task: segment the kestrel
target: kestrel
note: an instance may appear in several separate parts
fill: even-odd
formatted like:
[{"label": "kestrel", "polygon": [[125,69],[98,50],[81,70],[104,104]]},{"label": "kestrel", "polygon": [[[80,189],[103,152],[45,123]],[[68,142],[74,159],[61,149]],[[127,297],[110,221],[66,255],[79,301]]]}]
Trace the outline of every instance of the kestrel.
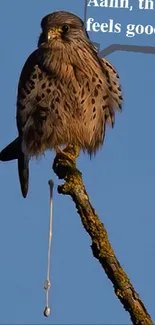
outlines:
[{"label": "kestrel", "polygon": [[18,159],[18,168],[22,194],[25,198],[28,192],[29,164],[29,160],[33,157],[37,157],[43,154],[47,150],[55,149],[60,146],[64,146],[72,144],[78,145],[80,149],[86,151],[90,154],[95,153],[102,146],[104,141],[106,124],[108,122],[113,128],[116,109],[121,110],[122,100],[122,94],[119,82],[119,77],[114,67],[105,59],[100,59],[96,49],[91,42],[85,29],[83,21],[78,17],[71,13],[63,11],[56,11],[44,17],[41,22],[42,31],[38,41],[37,49],[29,56],[22,70],[19,81],[17,99],[17,112],[16,116],[18,132],[18,137],[4,149],[0,154],[0,161],[6,161],[14,159]]}]

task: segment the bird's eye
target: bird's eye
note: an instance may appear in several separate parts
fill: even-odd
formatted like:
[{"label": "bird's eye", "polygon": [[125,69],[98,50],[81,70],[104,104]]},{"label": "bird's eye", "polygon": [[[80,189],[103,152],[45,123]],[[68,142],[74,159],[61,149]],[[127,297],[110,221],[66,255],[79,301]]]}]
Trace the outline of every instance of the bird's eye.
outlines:
[{"label": "bird's eye", "polygon": [[69,25],[65,24],[62,26],[62,30],[64,34],[65,33],[69,30]]}]

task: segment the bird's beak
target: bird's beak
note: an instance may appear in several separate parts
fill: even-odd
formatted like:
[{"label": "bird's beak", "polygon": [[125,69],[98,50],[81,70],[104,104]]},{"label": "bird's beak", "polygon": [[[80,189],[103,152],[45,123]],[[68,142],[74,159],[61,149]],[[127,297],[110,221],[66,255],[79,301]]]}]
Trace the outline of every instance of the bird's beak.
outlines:
[{"label": "bird's beak", "polygon": [[48,31],[47,35],[48,41],[49,41],[55,38],[60,37],[62,32],[61,28],[53,28],[49,30]]}]

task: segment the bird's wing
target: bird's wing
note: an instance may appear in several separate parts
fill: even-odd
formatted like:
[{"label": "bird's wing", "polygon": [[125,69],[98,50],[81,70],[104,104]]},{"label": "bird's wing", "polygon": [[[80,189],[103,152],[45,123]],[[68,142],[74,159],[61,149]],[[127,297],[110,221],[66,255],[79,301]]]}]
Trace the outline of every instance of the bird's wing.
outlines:
[{"label": "bird's wing", "polygon": [[[83,109],[83,113],[84,117],[83,120],[88,132],[90,136],[90,152],[92,151],[96,152],[97,148],[101,147],[103,143],[105,135],[106,126],[107,122],[112,128],[114,126],[115,118],[115,110],[121,110],[122,100],[122,91],[120,86],[119,77],[115,69],[107,60],[98,58],[98,66],[96,63],[96,71],[94,68],[94,73],[92,77],[91,82],[85,81],[84,90],[84,98],[81,102]],[[94,64],[94,60],[92,64]]]},{"label": "bird's wing", "polygon": [[23,145],[22,136],[22,131],[31,113],[31,108],[29,108],[29,98],[32,94],[32,92],[36,92],[37,88],[35,83],[38,78],[38,74],[36,73],[38,68],[36,63],[37,61],[37,50],[35,50],[28,58],[26,62],[23,67],[19,80],[17,100],[17,111],[16,118],[20,141],[20,153],[18,157],[18,171],[21,188],[22,193],[24,198],[27,196],[29,179],[29,157],[28,157],[26,152],[25,151],[25,146]]},{"label": "bird's wing", "polygon": [[101,58],[103,59],[100,59],[105,73],[107,82],[109,86],[110,98],[111,99],[107,109],[106,112],[106,122],[113,127],[115,120],[115,111],[116,109],[120,111],[122,110],[123,97],[122,96],[122,89],[121,89],[119,76],[116,70],[112,64],[107,60],[105,58]]},{"label": "bird's wing", "polygon": [[[31,96],[31,93],[37,91],[37,87],[35,87],[36,80],[38,80],[38,68],[39,70],[37,63],[37,50],[35,50],[28,58],[25,63],[22,70],[19,80],[18,88],[17,103],[17,112],[16,116],[17,126],[19,133],[19,135],[22,135],[22,129],[27,120],[29,116],[28,111],[28,109],[24,110],[26,105],[28,101],[29,96]],[[34,80],[33,78],[34,75]]]}]

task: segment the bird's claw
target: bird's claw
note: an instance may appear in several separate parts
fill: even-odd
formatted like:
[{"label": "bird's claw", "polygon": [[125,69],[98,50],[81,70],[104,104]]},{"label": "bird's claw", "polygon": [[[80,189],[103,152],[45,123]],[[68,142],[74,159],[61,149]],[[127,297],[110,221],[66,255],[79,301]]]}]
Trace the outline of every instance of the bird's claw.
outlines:
[{"label": "bird's claw", "polygon": [[59,148],[57,146],[56,150],[56,154],[57,153],[53,163],[53,170],[58,174],[60,179],[65,178],[67,175],[69,170],[76,167],[76,159],[79,153],[79,149],[77,147],[70,145],[63,150],[63,151]]}]

